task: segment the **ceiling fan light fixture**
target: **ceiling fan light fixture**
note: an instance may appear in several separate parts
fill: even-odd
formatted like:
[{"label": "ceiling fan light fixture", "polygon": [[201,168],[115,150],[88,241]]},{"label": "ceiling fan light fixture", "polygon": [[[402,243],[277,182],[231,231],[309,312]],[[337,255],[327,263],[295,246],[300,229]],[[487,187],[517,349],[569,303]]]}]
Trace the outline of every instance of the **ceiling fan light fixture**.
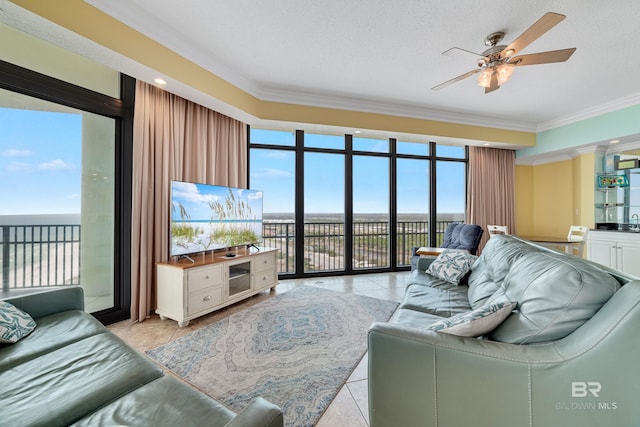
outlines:
[{"label": "ceiling fan light fixture", "polygon": [[499,83],[502,84],[508,81],[510,78],[512,74],[514,69],[513,65],[507,64],[503,64],[498,67],[497,72],[498,70],[498,75]]},{"label": "ceiling fan light fixture", "polygon": [[478,85],[486,88],[490,86],[491,79],[492,73],[492,69],[490,68],[485,68],[479,75],[477,81],[478,79]]}]

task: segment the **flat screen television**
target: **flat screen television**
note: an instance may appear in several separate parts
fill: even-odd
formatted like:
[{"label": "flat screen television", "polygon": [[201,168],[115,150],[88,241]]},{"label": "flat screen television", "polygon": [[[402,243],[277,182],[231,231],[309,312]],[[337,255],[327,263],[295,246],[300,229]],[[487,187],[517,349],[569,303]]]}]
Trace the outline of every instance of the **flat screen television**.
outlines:
[{"label": "flat screen television", "polygon": [[231,187],[179,181],[171,181],[171,209],[170,256],[177,256],[253,244],[259,244],[262,240],[263,192],[258,190],[243,189]]}]

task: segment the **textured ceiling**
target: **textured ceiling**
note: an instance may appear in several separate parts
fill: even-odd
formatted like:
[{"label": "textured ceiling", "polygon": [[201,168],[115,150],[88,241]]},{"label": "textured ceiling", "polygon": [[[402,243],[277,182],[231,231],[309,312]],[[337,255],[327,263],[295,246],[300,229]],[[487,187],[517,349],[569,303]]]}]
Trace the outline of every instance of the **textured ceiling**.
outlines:
[{"label": "textured ceiling", "polygon": [[[87,0],[93,5],[261,99],[416,116],[452,121],[496,123],[518,129],[539,130],[579,118],[638,103],[640,95],[640,2],[633,0],[528,1],[496,0],[475,1],[403,0],[305,0],[191,0],[178,3],[172,0]],[[516,68],[510,81],[493,93],[484,94],[474,76],[435,92],[429,89],[435,85],[475,68],[475,56],[462,53],[443,55],[444,51],[454,46],[477,52],[483,52],[485,35],[497,31],[505,31],[505,45],[510,42],[548,11],[564,14],[566,19],[523,50],[522,54],[573,47],[578,49],[568,62]]]}]

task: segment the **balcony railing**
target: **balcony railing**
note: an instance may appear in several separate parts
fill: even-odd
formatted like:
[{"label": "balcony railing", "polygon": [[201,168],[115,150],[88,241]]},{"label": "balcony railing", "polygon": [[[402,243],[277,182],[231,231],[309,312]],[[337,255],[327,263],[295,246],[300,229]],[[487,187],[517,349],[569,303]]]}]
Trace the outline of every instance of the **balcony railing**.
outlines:
[{"label": "balcony railing", "polygon": [[28,288],[80,284],[80,225],[0,225],[1,233],[1,248],[2,290],[6,291],[12,288]]},{"label": "balcony railing", "polygon": [[[1,247],[2,290],[80,284],[80,225],[0,225]],[[345,239],[344,224],[337,222],[307,222],[305,226],[304,251],[306,272],[339,271],[344,269],[344,245]],[[354,222],[352,235],[353,245],[352,269],[357,270],[390,267],[389,244],[389,223],[384,221]],[[284,222],[264,222],[263,227],[263,245],[280,249],[278,273],[295,273],[295,223]],[[412,246],[428,246],[428,221],[398,221],[397,226],[397,266],[410,265]],[[455,221],[438,221],[436,225],[436,237],[437,247],[441,244],[446,227]]]},{"label": "balcony railing", "polygon": [[[338,271],[344,269],[344,224],[336,222],[309,222],[304,224],[305,234],[304,241],[305,271]],[[354,222],[352,237],[353,241],[353,270],[361,269],[389,267],[389,223],[382,221]],[[264,222],[263,227],[263,242],[266,246],[280,249],[279,273],[295,273],[295,224],[291,222]],[[398,266],[410,265],[412,246],[428,246],[428,234],[429,225],[427,221],[398,221],[397,226],[397,260]],[[445,230],[448,225],[460,221],[437,221],[436,226],[436,242],[438,247],[442,242]]]}]

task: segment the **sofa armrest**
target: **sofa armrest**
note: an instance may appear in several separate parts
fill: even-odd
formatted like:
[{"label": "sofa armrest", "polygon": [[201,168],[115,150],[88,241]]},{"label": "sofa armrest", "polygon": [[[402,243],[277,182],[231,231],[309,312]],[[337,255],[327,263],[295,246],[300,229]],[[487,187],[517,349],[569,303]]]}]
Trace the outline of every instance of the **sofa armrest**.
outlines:
[{"label": "sofa armrest", "polygon": [[84,298],[83,289],[79,286],[62,287],[49,289],[42,291],[14,296],[3,299],[29,314],[32,318],[38,318],[60,312],[72,310],[84,310]]},{"label": "sofa armrest", "polygon": [[282,410],[277,406],[258,396],[250,405],[237,415],[234,419],[227,423],[225,427],[283,427],[284,423]]},{"label": "sofa armrest", "polygon": [[417,261],[417,269],[424,272],[426,271],[436,258],[435,256],[420,256]]},{"label": "sofa armrest", "polygon": [[[372,427],[394,426],[417,427],[480,425],[528,425],[529,375],[528,355],[521,346],[461,337],[388,323],[375,323],[370,327],[368,355],[369,414]],[[560,357],[550,348],[540,348],[536,350],[540,358],[552,363],[560,361]],[[496,424],[494,418],[499,405],[500,423]]]},{"label": "sofa armrest", "polygon": [[371,426],[526,425],[537,427],[553,425],[571,426],[596,425],[633,425],[637,416],[636,397],[640,386],[629,378],[640,378],[640,341],[637,337],[637,326],[640,322],[640,281],[632,281],[623,286],[592,318],[566,338],[543,344],[518,345],[461,337],[389,323],[374,323],[369,330],[369,402]]}]

